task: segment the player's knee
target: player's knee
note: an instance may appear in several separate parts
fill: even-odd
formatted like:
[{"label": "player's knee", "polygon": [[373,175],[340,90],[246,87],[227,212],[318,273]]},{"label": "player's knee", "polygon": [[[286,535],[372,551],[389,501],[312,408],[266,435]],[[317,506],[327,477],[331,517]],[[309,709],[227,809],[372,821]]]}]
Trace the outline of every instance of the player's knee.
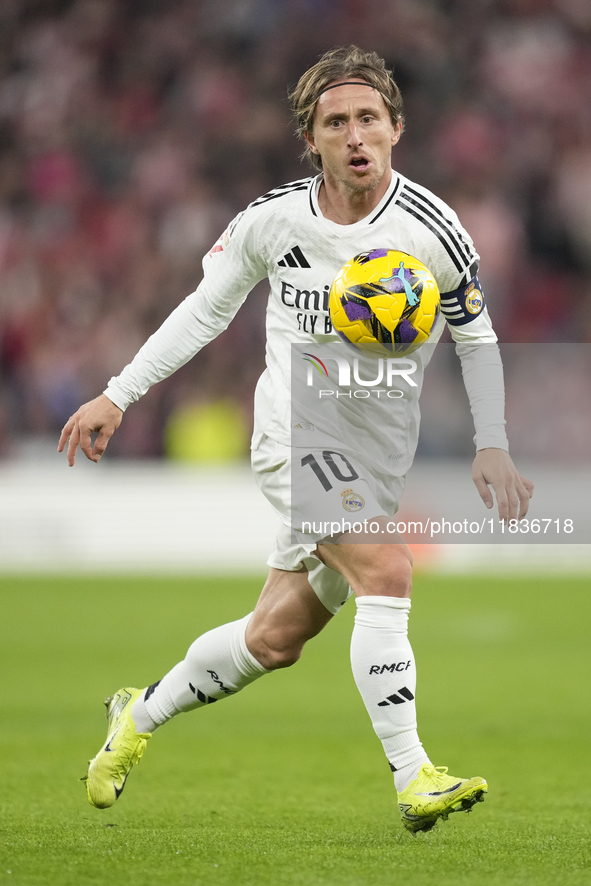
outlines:
[{"label": "player's knee", "polygon": [[274,670],[289,667],[296,663],[299,659],[303,648],[303,644],[296,643],[288,638],[275,635],[265,636],[260,634],[249,638],[248,644],[251,654],[259,661],[261,665],[269,670]]},{"label": "player's knee", "polygon": [[269,648],[267,651],[267,664],[264,666],[271,670],[286,668],[295,664],[299,659],[301,655],[301,649],[286,648],[284,649],[275,649]]},{"label": "player's knee", "polygon": [[356,592],[358,596],[377,596],[410,597],[412,586],[412,573],[413,559],[411,551],[406,546],[394,548],[387,546],[382,546],[377,556],[373,556],[360,572]]}]

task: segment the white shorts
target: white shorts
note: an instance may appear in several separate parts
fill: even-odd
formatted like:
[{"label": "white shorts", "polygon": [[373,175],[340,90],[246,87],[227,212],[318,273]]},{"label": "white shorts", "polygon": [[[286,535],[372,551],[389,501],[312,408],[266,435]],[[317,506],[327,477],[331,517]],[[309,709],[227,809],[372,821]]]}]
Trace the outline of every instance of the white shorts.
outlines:
[{"label": "white shorts", "polygon": [[309,582],[322,603],[331,613],[336,614],[353,592],[342,575],[324,564],[313,554],[319,542],[328,537],[346,531],[359,531],[358,527],[364,520],[384,516],[391,517],[398,509],[406,478],[383,473],[356,455],[337,451],[301,449],[279,443],[265,436],[252,454],[252,467],[257,484],[282,521],[273,550],[267,561],[269,566],[286,571],[299,571],[303,564],[308,570]]}]

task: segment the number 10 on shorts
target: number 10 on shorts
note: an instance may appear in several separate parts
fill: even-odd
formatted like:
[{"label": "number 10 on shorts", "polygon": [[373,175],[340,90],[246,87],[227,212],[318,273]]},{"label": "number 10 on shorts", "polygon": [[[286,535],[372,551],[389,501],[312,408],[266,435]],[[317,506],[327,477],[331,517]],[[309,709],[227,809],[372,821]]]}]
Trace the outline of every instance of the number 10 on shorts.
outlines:
[{"label": "number 10 on shorts", "polygon": [[[342,454],[335,451],[325,450],[322,453],[323,461],[336,480],[342,483],[352,482],[360,477],[348,459]],[[333,488],[333,484],[313,454],[309,454],[301,459],[301,467],[309,466],[314,473],[324,489],[328,492]],[[335,457],[340,463],[335,462]],[[344,465],[344,471],[341,469]]]}]

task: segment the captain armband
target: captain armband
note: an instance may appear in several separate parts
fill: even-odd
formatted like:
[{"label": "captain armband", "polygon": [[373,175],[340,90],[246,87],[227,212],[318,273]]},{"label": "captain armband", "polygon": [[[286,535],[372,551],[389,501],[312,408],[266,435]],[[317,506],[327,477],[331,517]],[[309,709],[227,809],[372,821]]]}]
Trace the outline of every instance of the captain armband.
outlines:
[{"label": "captain armband", "polygon": [[470,322],[482,312],[485,306],[485,301],[481,285],[476,275],[468,283],[451,292],[441,294],[441,311],[448,323],[452,326],[462,326]]}]

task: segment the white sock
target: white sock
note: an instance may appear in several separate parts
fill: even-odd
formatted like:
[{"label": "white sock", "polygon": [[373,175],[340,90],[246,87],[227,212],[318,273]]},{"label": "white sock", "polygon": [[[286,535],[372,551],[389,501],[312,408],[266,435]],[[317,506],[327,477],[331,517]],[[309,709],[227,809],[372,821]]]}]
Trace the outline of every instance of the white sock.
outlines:
[{"label": "white sock", "polygon": [[381,740],[392,771],[397,791],[403,791],[416,776],[422,764],[430,761],[417,734],[415,697],[416,685],[416,670],[414,656],[408,638],[408,617],[411,604],[409,599],[383,596],[364,596],[357,599],[357,611],[351,643],[351,661],[354,678],[367,709],[376,733]]},{"label": "white sock", "polygon": [[234,694],[263,675],[271,672],[261,665],[248,650],[245,639],[246,628],[252,613],[242,619],[216,628],[200,636],[190,647],[184,660],[179,663],[158,682],[149,686],[132,707],[132,717],[138,732],[152,732],[176,714],[198,708]]}]

